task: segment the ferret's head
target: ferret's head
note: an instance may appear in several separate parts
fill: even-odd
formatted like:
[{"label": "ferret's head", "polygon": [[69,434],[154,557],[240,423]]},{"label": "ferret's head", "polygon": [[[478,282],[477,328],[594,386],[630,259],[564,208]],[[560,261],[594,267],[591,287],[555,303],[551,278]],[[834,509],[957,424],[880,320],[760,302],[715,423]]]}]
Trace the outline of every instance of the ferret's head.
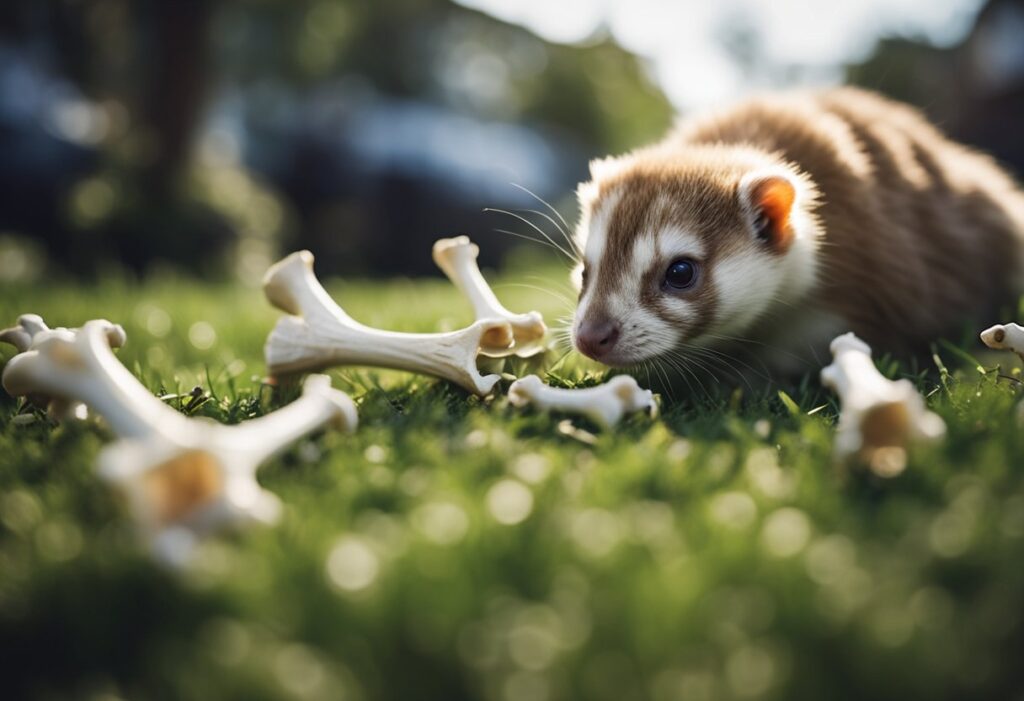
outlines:
[{"label": "ferret's head", "polygon": [[819,227],[812,213],[816,193],[810,180],[779,158],[760,151],[712,146],[677,148],[660,146],[590,164],[592,179],[578,188],[582,217],[576,234],[582,261],[573,274],[580,293],[572,329],[573,342],[580,352],[605,364],[622,367],[654,359],[690,344],[709,344],[715,339],[740,336],[779,304],[796,302],[814,284]]}]

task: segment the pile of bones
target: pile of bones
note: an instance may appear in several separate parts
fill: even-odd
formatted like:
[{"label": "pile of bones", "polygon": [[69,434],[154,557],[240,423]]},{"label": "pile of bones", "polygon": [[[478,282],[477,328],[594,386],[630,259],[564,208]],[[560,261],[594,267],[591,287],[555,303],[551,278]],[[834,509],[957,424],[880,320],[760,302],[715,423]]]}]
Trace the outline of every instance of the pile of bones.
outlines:
[{"label": "pile of bones", "polygon": [[[0,332],[0,340],[18,349],[2,373],[4,390],[46,409],[54,419],[84,420],[91,411],[101,416],[116,437],[97,457],[97,472],[125,496],[141,534],[159,560],[175,565],[189,562],[196,544],[207,534],[248,524],[276,522],[282,510],[278,498],[258,485],[255,474],[260,465],[307,433],[329,426],[342,431],[355,431],[358,421],[356,406],[346,394],[333,388],[327,375],[308,374],[297,400],[262,417],[228,427],[206,418],[191,418],[163,403],[118,361],[113,350],[126,343],[125,331],[107,320],[88,320],[80,329],[49,328],[39,316],[25,313],[14,327]],[[443,378],[481,397],[493,392],[501,376],[480,374],[477,357],[533,356],[546,350],[547,328],[539,312],[513,313],[503,306],[481,274],[477,263],[478,247],[465,236],[435,242],[432,259],[471,304],[477,319],[468,328],[444,333],[401,333],[368,327],[353,319],[329,296],[314,274],[312,253],[297,251],[270,267],[262,282],[268,301],[283,312],[264,345],[266,365],[272,377],[295,376],[337,366],[356,365],[396,369]],[[903,469],[910,444],[941,439],[946,429],[941,419],[928,410],[909,380],[889,381],[876,370],[869,347],[851,333],[832,341],[833,363],[821,371],[822,382],[838,394],[842,408],[835,437],[836,458],[867,463],[877,474],[894,475]],[[626,414],[640,411],[655,414],[655,397],[628,375],[619,375],[600,385],[579,389],[554,388],[534,374],[511,382],[507,399],[512,406],[581,414],[603,429],[613,428]],[[981,335],[987,345],[1024,354],[1024,329],[1013,324],[993,327]]]}]

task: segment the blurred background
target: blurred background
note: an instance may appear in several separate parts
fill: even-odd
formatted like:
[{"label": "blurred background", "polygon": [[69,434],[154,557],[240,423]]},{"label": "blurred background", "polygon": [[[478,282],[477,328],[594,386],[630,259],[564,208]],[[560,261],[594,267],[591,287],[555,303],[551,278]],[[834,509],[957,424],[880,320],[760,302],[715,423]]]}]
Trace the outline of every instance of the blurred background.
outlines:
[{"label": "blurred background", "polygon": [[625,150],[658,137],[678,114],[722,103],[756,89],[853,82],[917,104],[952,135],[987,150],[1020,174],[1024,163],[1024,0],[851,0],[821,4],[801,1],[523,0],[6,0],[0,3],[0,281],[34,281],[44,273],[90,277],[124,269],[141,275],[168,266],[198,275],[256,280],[279,253],[304,246],[316,252],[319,272],[367,275],[432,273],[428,243],[440,236],[467,232],[482,243],[485,265],[498,265],[521,240],[496,229],[536,235],[523,221],[484,208],[514,210],[552,232],[550,220],[528,210],[546,211],[528,191],[553,204],[572,223],[576,215],[572,193],[592,157]]}]

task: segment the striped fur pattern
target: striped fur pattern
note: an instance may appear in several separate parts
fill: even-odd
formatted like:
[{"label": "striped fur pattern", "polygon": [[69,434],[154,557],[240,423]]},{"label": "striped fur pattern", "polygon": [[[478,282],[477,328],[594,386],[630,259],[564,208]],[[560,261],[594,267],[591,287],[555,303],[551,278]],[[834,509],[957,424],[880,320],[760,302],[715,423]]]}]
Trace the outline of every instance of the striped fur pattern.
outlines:
[{"label": "striped fur pattern", "polygon": [[[614,346],[594,357],[611,366],[629,366],[694,348],[759,344],[759,360],[776,370],[807,370],[826,357],[826,344],[836,333],[851,330],[881,352],[916,353],[940,336],[959,332],[967,322],[981,320],[1020,293],[1024,279],[1024,197],[1011,178],[987,157],[950,141],[913,109],[861,90],[846,88],[822,92],[784,94],[754,99],[729,109],[684,121],[660,143],[591,164],[591,180],[578,188],[582,216],[576,234],[582,260],[577,274],[580,296],[573,327],[574,339],[588,319],[612,319],[620,332]],[[777,241],[759,238],[759,182],[784,182],[795,194]],[[698,274],[693,287],[681,291],[664,285],[667,267],[680,258],[696,262]]]}]

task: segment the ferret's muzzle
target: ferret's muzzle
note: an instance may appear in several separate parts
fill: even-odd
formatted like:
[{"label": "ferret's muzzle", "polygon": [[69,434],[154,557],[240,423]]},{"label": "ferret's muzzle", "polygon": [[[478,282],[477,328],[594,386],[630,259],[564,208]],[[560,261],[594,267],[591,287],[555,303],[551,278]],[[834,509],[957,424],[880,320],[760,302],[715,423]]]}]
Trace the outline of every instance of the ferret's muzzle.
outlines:
[{"label": "ferret's muzzle", "polygon": [[585,355],[600,362],[604,362],[614,350],[620,336],[620,324],[609,317],[604,316],[584,319],[577,328],[575,336],[575,344],[577,349]]}]

